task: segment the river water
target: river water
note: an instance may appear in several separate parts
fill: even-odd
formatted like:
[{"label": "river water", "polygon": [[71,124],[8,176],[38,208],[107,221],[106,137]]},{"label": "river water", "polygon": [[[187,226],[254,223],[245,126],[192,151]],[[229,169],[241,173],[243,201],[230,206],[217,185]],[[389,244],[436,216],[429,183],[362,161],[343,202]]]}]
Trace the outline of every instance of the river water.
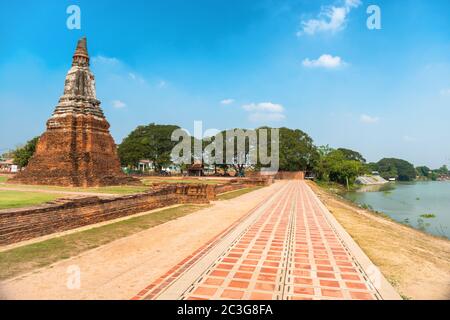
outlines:
[{"label": "river water", "polygon": [[373,191],[364,191],[350,192],[343,195],[348,199],[362,205],[368,205],[375,210],[382,212],[399,222],[406,223],[416,228],[435,235],[444,236],[450,239],[450,181],[426,181],[422,182],[402,183],[401,182],[391,183]]}]

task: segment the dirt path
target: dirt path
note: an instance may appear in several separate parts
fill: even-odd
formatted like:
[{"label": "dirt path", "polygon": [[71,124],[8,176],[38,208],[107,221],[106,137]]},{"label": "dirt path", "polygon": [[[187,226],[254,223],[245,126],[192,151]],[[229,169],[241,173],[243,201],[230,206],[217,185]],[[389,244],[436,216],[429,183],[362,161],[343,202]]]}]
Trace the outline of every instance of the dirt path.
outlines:
[{"label": "dirt path", "polygon": [[342,225],[369,257],[381,270],[388,279],[405,298],[420,299],[450,299],[450,241],[432,236],[359,208],[323,190],[313,183],[309,184],[323,202]]},{"label": "dirt path", "polygon": [[[0,283],[0,299],[129,299],[151,282],[212,238],[224,230],[241,217],[282,187],[283,183],[275,183],[269,187],[263,188],[228,201],[216,201],[212,206],[183,217],[160,225],[87,252],[73,258],[59,262],[51,266]],[[67,283],[78,267],[81,275],[80,289],[68,289]]]}]

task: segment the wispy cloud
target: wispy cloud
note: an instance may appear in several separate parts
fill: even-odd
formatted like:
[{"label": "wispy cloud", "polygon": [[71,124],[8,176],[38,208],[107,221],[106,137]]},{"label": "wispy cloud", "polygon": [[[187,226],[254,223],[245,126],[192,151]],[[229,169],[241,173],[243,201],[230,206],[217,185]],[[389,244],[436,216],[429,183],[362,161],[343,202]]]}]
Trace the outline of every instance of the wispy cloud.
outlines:
[{"label": "wispy cloud", "polygon": [[323,54],[317,59],[310,60],[309,58],[304,59],[302,62],[303,66],[310,68],[318,68],[335,69],[344,66],[346,63],[338,56],[334,56],[327,54]]},{"label": "wispy cloud", "polygon": [[120,64],[120,60],[116,58],[112,57],[108,57],[100,55],[96,55],[98,56],[95,56],[91,59],[94,64],[114,65],[118,65]]},{"label": "wispy cloud", "polygon": [[164,80],[160,80],[158,83],[157,87],[161,89],[167,87],[167,82]]},{"label": "wispy cloud", "polygon": [[234,99],[228,98],[230,99],[225,99],[219,102],[223,105],[228,105],[234,103],[235,101]]},{"label": "wispy cloud", "polygon": [[379,122],[379,117],[371,116],[366,114],[362,114],[360,117],[360,121],[364,123],[373,124]]},{"label": "wispy cloud", "polygon": [[117,109],[125,108],[127,106],[126,103],[123,102],[119,100],[113,100],[112,102],[112,106]]},{"label": "wispy cloud", "polygon": [[127,81],[132,80],[132,83],[136,83],[141,85],[147,83],[147,81],[144,77],[140,75],[131,68],[124,62],[118,58],[101,55],[97,55],[91,59],[94,69],[94,73],[102,73],[112,75],[116,77],[120,77]]},{"label": "wispy cloud", "polygon": [[249,116],[249,120],[253,122],[273,122],[280,121],[285,119],[284,111],[284,107],[280,104],[269,102],[263,102],[259,103],[252,103],[241,106],[245,111],[250,112]]},{"label": "wispy cloud", "polygon": [[252,111],[271,112],[275,112],[279,113],[284,111],[284,109],[282,105],[269,102],[263,102],[261,103],[254,103],[243,105],[242,108],[247,111]]},{"label": "wispy cloud", "polygon": [[448,89],[443,89],[440,91],[440,95],[443,96],[450,96],[450,88]]},{"label": "wispy cloud", "polygon": [[329,32],[334,33],[344,29],[347,23],[348,15],[353,8],[357,8],[361,4],[361,0],[346,0],[339,6],[322,6],[321,10],[316,19],[312,19],[305,21],[301,21],[301,30],[297,31],[297,36],[300,36],[304,34],[313,35],[319,32]]},{"label": "wispy cloud", "polygon": [[144,84],[146,83],[146,80],[142,77],[133,72],[129,72],[128,75],[130,79],[139,83]]}]

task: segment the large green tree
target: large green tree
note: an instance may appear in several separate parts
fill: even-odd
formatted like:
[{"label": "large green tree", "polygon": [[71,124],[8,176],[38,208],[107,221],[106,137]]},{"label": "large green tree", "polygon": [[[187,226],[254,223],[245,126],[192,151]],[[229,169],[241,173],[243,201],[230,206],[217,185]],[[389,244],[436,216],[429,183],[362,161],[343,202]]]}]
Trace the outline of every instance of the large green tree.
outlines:
[{"label": "large green tree", "polygon": [[279,131],[280,133],[280,170],[285,171],[308,171],[313,169],[319,160],[319,153],[316,146],[315,146],[311,137],[306,133],[301,130],[282,127]]},{"label": "large green tree", "polygon": [[377,164],[380,175],[386,179],[394,177],[400,181],[411,181],[415,179],[417,175],[417,172],[412,164],[405,160],[393,158],[382,158]]},{"label": "large green tree", "polygon": [[[299,129],[293,129],[283,127],[278,128],[279,136],[279,171],[308,171],[313,170],[320,158],[320,154],[311,137],[303,131]],[[268,141],[266,147],[270,155],[271,153],[271,127],[262,127],[257,129],[259,139],[261,136],[261,130],[267,130]],[[261,166],[258,160],[258,167]],[[260,155],[260,151],[258,149],[258,155]]]},{"label": "large green tree", "polygon": [[353,160],[358,161],[362,163],[366,163],[366,159],[358,152],[350,149],[342,148],[338,148],[337,150],[341,151],[346,159],[349,160]]},{"label": "large green tree", "polygon": [[416,168],[417,174],[422,177],[429,177],[430,173],[431,173],[431,169],[429,167],[425,166],[420,166]]},{"label": "large green tree", "polygon": [[364,164],[360,161],[356,160],[349,160],[345,153],[340,150],[332,150],[322,154],[316,166],[316,173],[319,179],[326,181],[331,181],[346,185],[348,188],[350,184],[353,184],[357,176],[358,176],[364,172],[365,168]]},{"label": "large green tree", "polygon": [[[235,132],[247,133],[244,143],[244,148],[238,150],[238,140],[236,136],[227,136],[227,131],[221,131],[222,138],[224,163],[216,165],[226,170],[231,167],[237,172],[242,175],[246,166],[251,158],[252,153],[257,155],[257,160],[254,166],[257,170],[268,166],[261,163],[260,158],[261,152],[260,148],[266,148],[267,157],[271,158],[272,152],[272,128],[268,127],[260,127],[254,132],[252,144],[250,141],[251,133],[245,129],[234,129]],[[301,171],[312,170],[319,159],[319,154],[310,136],[298,129],[291,129],[283,127],[278,129],[279,135],[279,170],[284,171]],[[234,144],[233,155],[232,159],[226,159],[227,148],[230,144]],[[261,139],[263,130],[267,132],[267,140]]]},{"label": "large green tree", "polygon": [[[253,156],[258,156],[258,135],[257,131],[237,128],[233,129],[225,130],[218,133],[218,134],[203,141],[203,146],[205,153],[202,155],[205,157],[207,152],[211,157],[208,162],[218,168],[223,169],[225,173],[232,167],[238,175],[243,176],[245,172],[245,168],[249,165],[254,165],[253,160],[254,162]],[[219,146],[222,145],[221,155],[219,156]],[[210,147],[215,143],[215,148]]]},{"label": "large green tree", "polygon": [[173,131],[180,128],[175,125],[160,125],[152,123],[145,126],[139,126],[128,135],[118,147],[118,152],[122,165],[136,166],[141,159],[152,160],[157,170],[159,170],[164,166],[171,164],[171,159],[170,155],[173,148],[178,142],[171,141],[171,136]]},{"label": "large green tree", "polygon": [[25,145],[17,148],[12,152],[14,165],[15,164],[21,167],[25,167],[27,166],[30,159],[33,155],[36,149],[36,146],[39,139],[39,137],[35,137],[27,142]]},{"label": "large green tree", "polygon": [[449,171],[447,165],[445,165],[441,166],[438,170],[437,168],[436,173],[445,175],[449,174]]}]

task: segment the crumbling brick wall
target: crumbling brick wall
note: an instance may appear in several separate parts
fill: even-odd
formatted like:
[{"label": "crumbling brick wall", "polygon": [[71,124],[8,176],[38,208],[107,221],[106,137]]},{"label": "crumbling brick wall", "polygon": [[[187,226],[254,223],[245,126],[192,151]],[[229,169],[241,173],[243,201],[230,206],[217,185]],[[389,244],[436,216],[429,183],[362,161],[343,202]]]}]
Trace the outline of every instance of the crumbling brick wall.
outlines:
[{"label": "crumbling brick wall", "polygon": [[90,197],[74,199],[68,199],[52,204],[45,204],[40,206],[15,209],[0,210],[0,245],[5,245],[75,228],[131,215],[137,213],[176,204],[193,203],[201,204],[206,203],[214,196],[214,190],[212,186],[204,185],[170,185],[156,188],[149,192],[115,197]]},{"label": "crumbling brick wall", "polygon": [[225,184],[221,184],[215,185],[215,194],[219,194],[227,192],[229,192],[247,187],[248,186],[242,183],[227,183]]},{"label": "crumbling brick wall", "polygon": [[252,187],[257,186],[267,186],[273,183],[273,177],[251,177],[249,178],[240,178],[232,179],[229,183],[221,184],[215,186],[215,193],[218,194],[232,191],[244,188]]},{"label": "crumbling brick wall", "polygon": [[291,172],[285,171],[280,171],[275,175],[275,179],[284,180],[304,180],[304,172],[302,171],[295,171]]},{"label": "crumbling brick wall", "polygon": [[0,245],[5,245],[35,238],[41,236],[102,222],[176,204],[194,203],[199,204],[206,204],[215,199],[217,194],[253,186],[265,186],[272,183],[272,179],[262,178],[241,178],[232,180],[228,183],[218,185],[194,184],[168,184],[155,186],[151,191],[143,193],[113,197],[100,197],[96,196],[63,200],[32,207],[0,210]]}]

